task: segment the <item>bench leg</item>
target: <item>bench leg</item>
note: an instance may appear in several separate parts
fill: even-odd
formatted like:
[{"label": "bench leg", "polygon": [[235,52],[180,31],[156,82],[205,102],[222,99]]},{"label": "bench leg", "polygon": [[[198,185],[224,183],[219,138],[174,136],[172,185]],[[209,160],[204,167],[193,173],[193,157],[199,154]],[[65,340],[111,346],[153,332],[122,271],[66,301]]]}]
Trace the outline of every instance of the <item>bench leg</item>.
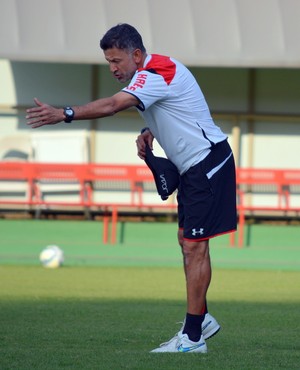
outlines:
[{"label": "bench leg", "polygon": [[109,216],[106,214],[104,214],[103,219],[103,244],[107,244],[108,242],[109,226]]},{"label": "bench leg", "polygon": [[113,207],[112,214],[112,221],[111,238],[111,244],[115,244],[117,240],[117,231],[118,215],[118,211],[117,207]]}]

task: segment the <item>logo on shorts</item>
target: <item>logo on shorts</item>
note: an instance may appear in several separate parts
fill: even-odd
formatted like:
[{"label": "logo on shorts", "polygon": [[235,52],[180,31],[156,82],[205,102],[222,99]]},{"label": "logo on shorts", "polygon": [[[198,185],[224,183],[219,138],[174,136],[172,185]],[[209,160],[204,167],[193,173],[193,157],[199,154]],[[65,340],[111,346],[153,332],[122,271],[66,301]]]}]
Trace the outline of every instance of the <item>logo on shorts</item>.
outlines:
[{"label": "logo on shorts", "polygon": [[198,235],[196,234],[203,235],[204,233],[204,228],[201,228],[198,230],[194,228],[193,230],[192,228],[192,235],[194,236]]}]

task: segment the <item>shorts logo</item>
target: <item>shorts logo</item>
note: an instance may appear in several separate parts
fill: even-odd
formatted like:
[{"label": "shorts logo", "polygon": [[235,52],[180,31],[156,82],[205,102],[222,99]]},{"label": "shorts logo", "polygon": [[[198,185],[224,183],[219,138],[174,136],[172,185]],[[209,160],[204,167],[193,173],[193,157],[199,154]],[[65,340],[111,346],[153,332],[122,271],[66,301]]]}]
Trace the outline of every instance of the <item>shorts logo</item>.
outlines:
[{"label": "shorts logo", "polygon": [[192,235],[194,236],[198,235],[196,234],[203,235],[204,233],[204,228],[199,228],[201,229],[197,230],[195,229],[196,228],[192,229]]}]

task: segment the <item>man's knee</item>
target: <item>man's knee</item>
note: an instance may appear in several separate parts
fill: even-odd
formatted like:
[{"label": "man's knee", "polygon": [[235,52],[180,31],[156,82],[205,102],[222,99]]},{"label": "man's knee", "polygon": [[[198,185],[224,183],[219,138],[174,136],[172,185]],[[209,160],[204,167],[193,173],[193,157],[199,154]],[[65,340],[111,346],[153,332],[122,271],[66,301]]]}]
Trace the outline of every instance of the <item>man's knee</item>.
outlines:
[{"label": "man's knee", "polygon": [[204,259],[208,257],[209,255],[209,242],[208,240],[200,241],[196,241],[183,239],[182,242],[182,252],[185,258],[191,258],[195,257],[198,259]]}]

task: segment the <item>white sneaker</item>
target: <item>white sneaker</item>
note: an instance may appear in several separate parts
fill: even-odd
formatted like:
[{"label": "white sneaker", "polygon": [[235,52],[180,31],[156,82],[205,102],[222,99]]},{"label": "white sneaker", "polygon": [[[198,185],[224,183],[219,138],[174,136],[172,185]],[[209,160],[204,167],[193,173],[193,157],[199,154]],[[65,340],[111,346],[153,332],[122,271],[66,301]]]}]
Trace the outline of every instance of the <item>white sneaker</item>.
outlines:
[{"label": "white sneaker", "polygon": [[218,333],[221,328],[217,321],[213,316],[208,313],[207,313],[203,322],[202,323],[202,334],[205,340],[206,340]]},{"label": "white sneaker", "polygon": [[178,353],[179,352],[185,353],[189,352],[202,353],[206,353],[207,351],[207,347],[204,339],[202,334],[200,339],[198,342],[194,342],[189,339],[187,335],[188,334],[180,334],[179,337],[176,348]]},{"label": "white sneaker", "polygon": [[[202,324],[202,336],[203,336],[202,340],[208,339],[212,337],[213,335],[217,334],[221,327],[220,326],[214,317],[207,313],[204,320]],[[167,342],[162,343],[159,347],[151,351],[152,352],[158,353],[163,352],[179,352],[176,348],[179,338],[183,336],[182,331],[184,326],[184,322],[183,325],[180,331],[172,338]],[[197,351],[200,352],[202,351]]]},{"label": "white sneaker", "polygon": [[[205,340],[206,340],[218,333],[218,332],[221,328],[217,321],[213,316],[208,313],[205,316],[204,320],[202,323],[202,334]],[[185,321],[184,321],[182,326],[181,331],[183,330],[185,323]]]},{"label": "white sneaker", "polygon": [[187,334],[182,334],[181,330],[176,336],[172,338],[169,342],[161,344],[160,347],[157,348],[151,351],[153,353],[161,353],[165,352],[182,353],[194,352],[195,353],[206,353],[207,351],[207,347],[204,339],[202,335],[200,339],[198,342],[191,341],[188,337]]},{"label": "white sneaker", "polygon": [[159,347],[149,352],[155,353],[170,352],[177,352],[176,347],[178,340],[180,335],[182,335],[182,331],[179,331],[176,335],[167,342],[161,343]]}]

